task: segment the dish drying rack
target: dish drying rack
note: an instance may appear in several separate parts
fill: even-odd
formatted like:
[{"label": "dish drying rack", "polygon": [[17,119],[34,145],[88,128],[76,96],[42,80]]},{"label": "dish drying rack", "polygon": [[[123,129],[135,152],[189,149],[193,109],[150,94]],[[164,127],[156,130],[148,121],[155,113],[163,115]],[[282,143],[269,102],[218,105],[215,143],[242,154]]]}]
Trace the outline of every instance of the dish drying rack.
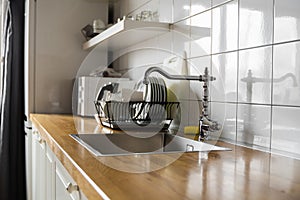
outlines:
[{"label": "dish drying rack", "polygon": [[99,123],[103,126],[108,127],[112,129],[150,129],[154,129],[167,130],[169,127],[173,119],[177,115],[180,108],[179,106],[180,102],[156,102],[134,101],[127,102],[115,101],[94,101],[97,112],[98,123]]}]

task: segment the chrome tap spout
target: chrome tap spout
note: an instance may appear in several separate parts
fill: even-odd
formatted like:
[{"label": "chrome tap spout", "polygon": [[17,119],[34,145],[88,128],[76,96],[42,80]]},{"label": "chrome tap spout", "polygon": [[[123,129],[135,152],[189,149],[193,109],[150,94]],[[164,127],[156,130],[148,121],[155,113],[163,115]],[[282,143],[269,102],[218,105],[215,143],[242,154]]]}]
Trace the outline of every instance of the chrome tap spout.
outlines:
[{"label": "chrome tap spout", "polygon": [[149,75],[153,72],[156,72],[162,75],[168,79],[175,80],[190,80],[203,82],[203,96],[202,101],[203,109],[202,109],[199,121],[199,125],[200,135],[199,140],[203,140],[207,137],[209,132],[213,130],[216,130],[216,128],[218,124],[214,121],[213,121],[208,117],[209,95],[209,82],[212,81],[216,80],[216,78],[212,76],[209,75],[208,68],[206,67],[204,71],[204,75],[195,76],[185,75],[176,75],[170,74],[164,70],[158,67],[150,67],[145,71],[143,81],[144,84],[149,84],[149,78],[148,80]]},{"label": "chrome tap spout", "polygon": [[[152,67],[148,69],[147,69],[144,75],[143,83],[146,84],[150,83],[149,82],[148,78],[149,76],[152,72],[157,72],[164,76],[165,77],[171,80],[194,80],[202,82],[208,81],[212,81],[217,79],[216,78],[211,76],[205,75],[194,76],[184,75],[176,75],[170,74],[159,67]],[[208,70],[207,67],[206,70]]]}]

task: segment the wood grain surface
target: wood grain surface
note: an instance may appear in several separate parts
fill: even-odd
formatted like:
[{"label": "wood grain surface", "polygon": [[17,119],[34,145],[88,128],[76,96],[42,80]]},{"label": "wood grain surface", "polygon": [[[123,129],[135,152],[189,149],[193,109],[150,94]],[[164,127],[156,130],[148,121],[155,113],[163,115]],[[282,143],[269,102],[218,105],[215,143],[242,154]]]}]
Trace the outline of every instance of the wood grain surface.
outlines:
[{"label": "wood grain surface", "polygon": [[[31,119],[33,123],[52,150],[77,183],[88,199],[101,199],[107,197],[111,199],[182,199],[221,200],[232,199],[237,200],[244,199],[251,200],[268,199],[272,200],[295,199],[300,199],[300,161],[293,159],[221,142],[217,142],[218,146],[230,147],[233,151],[223,151],[204,153],[196,153],[132,156],[100,157],[96,157],[70,137],[69,134],[76,133],[115,133],[109,129],[98,126],[94,119],[87,119],[65,115],[32,114]],[[129,173],[133,170],[141,173]],[[147,168],[149,172],[142,173]]]}]

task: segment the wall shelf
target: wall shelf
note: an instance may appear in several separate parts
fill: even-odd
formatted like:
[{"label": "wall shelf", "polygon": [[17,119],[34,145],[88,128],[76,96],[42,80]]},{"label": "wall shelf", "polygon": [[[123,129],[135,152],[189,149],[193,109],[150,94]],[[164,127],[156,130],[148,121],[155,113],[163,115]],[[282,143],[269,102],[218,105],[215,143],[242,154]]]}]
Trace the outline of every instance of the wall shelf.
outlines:
[{"label": "wall shelf", "polygon": [[167,23],[156,22],[136,21],[132,20],[124,19],[110,27],[101,33],[83,44],[82,49],[87,50],[100,44],[108,50],[111,51],[118,49],[123,49],[143,41],[150,39],[167,32],[170,30],[170,25]]}]

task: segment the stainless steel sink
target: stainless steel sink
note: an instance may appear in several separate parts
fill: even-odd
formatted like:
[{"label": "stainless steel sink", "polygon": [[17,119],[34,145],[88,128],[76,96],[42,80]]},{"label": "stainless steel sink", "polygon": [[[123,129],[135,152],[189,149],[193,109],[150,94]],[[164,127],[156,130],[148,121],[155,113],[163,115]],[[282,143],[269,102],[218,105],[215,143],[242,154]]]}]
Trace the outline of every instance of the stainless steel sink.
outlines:
[{"label": "stainless steel sink", "polygon": [[215,150],[230,150],[232,149],[215,146],[201,142],[174,135],[167,133],[160,133],[147,137],[147,134],[142,133],[137,136],[125,134],[71,134],[70,136],[82,145],[96,156],[116,156],[123,155],[146,154],[176,153],[183,152],[205,152]]}]

